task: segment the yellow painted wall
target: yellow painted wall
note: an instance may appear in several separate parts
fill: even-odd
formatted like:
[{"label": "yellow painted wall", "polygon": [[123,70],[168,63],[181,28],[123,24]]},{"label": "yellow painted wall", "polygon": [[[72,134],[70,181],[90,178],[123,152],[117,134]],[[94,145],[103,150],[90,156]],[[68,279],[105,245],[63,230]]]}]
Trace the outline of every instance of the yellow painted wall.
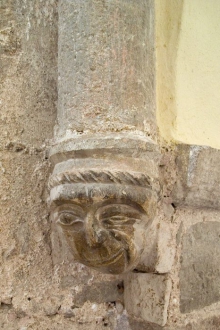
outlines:
[{"label": "yellow painted wall", "polygon": [[172,140],[175,133],[176,117],[176,64],[180,30],[183,0],[155,0],[156,20],[156,66],[157,64],[156,72],[157,76],[156,80],[157,90],[157,120],[161,135],[166,140]]},{"label": "yellow painted wall", "polygon": [[220,148],[220,0],[155,0],[156,14],[156,35],[157,77],[157,118],[160,131],[162,137],[169,141],[203,145]]}]

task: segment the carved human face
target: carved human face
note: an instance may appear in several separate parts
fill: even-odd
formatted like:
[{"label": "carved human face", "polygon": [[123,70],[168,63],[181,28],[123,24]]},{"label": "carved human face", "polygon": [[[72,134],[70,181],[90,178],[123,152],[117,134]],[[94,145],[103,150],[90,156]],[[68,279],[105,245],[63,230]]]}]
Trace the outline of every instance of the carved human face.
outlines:
[{"label": "carved human face", "polygon": [[118,200],[111,199],[100,202],[95,201],[91,199],[77,199],[65,204],[56,207],[54,211],[54,220],[62,229],[69,246],[76,260],[88,266],[105,273],[118,274],[134,269],[139,261],[142,247],[143,233],[143,225],[149,221],[146,212],[138,205],[130,201]]}]

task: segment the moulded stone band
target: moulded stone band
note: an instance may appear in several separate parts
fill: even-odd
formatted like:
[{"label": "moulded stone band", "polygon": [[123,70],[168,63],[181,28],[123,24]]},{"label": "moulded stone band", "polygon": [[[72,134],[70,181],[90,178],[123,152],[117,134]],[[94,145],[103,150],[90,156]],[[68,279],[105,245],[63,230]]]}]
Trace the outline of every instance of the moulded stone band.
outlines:
[{"label": "moulded stone band", "polygon": [[103,170],[104,171],[90,170],[84,171],[70,171],[53,175],[50,177],[48,185],[50,190],[54,187],[62,184],[75,183],[93,183],[112,184],[112,183],[116,184],[120,184],[138,186],[144,187],[148,189],[152,187],[151,178],[145,174],[136,172],[109,171]]}]

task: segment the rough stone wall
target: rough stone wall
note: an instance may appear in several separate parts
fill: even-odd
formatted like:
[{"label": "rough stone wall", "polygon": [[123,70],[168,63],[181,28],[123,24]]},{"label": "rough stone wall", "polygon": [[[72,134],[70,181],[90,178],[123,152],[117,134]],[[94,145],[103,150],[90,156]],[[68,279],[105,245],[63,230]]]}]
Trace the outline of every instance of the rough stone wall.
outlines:
[{"label": "rough stone wall", "polygon": [[127,316],[123,313],[123,283],[120,277],[102,275],[79,264],[70,265],[68,261],[63,260],[60,264],[53,264],[51,253],[50,223],[48,215],[47,202],[48,195],[46,185],[51,168],[47,158],[47,147],[52,136],[56,117],[57,93],[57,0],[43,1],[38,0],[24,1],[0,0],[0,78],[1,86],[0,106],[1,104],[0,121],[1,134],[0,143],[0,208],[1,212],[0,239],[1,258],[0,277],[0,329],[20,329],[121,329],[128,326]]}]

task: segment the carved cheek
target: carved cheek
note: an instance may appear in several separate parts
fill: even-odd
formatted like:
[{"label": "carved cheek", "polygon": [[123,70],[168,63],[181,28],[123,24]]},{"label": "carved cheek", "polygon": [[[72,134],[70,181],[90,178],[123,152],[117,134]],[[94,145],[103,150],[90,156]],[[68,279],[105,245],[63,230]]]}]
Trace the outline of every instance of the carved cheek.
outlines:
[{"label": "carved cheek", "polygon": [[112,233],[113,236],[117,239],[128,240],[133,238],[133,234],[134,230],[133,225],[134,224],[136,220],[132,218],[132,219],[122,215],[118,216],[114,216],[104,219],[103,220],[103,225],[105,229]]},{"label": "carved cheek", "polygon": [[104,207],[99,210],[99,219],[102,223],[104,228],[112,235],[112,246],[114,250],[114,242],[118,242],[121,248],[124,252],[124,262],[120,261],[118,264],[124,263],[125,267],[129,267],[137,262],[139,255],[139,248],[137,248],[135,237],[135,227],[139,227],[143,220],[143,212],[140,212],[132,207],[128,205],[117,205],[113,204]]},{"label": "carved cheek", "polygon": [[86,242],[86,236],[85,231],[84,220],[81,215],[71,211],[63,211],[58,214],[56,223],[61,227],[64,235],[71,250],[73,254],[77,260],[81,261],[82,246],[85,246]]}]

